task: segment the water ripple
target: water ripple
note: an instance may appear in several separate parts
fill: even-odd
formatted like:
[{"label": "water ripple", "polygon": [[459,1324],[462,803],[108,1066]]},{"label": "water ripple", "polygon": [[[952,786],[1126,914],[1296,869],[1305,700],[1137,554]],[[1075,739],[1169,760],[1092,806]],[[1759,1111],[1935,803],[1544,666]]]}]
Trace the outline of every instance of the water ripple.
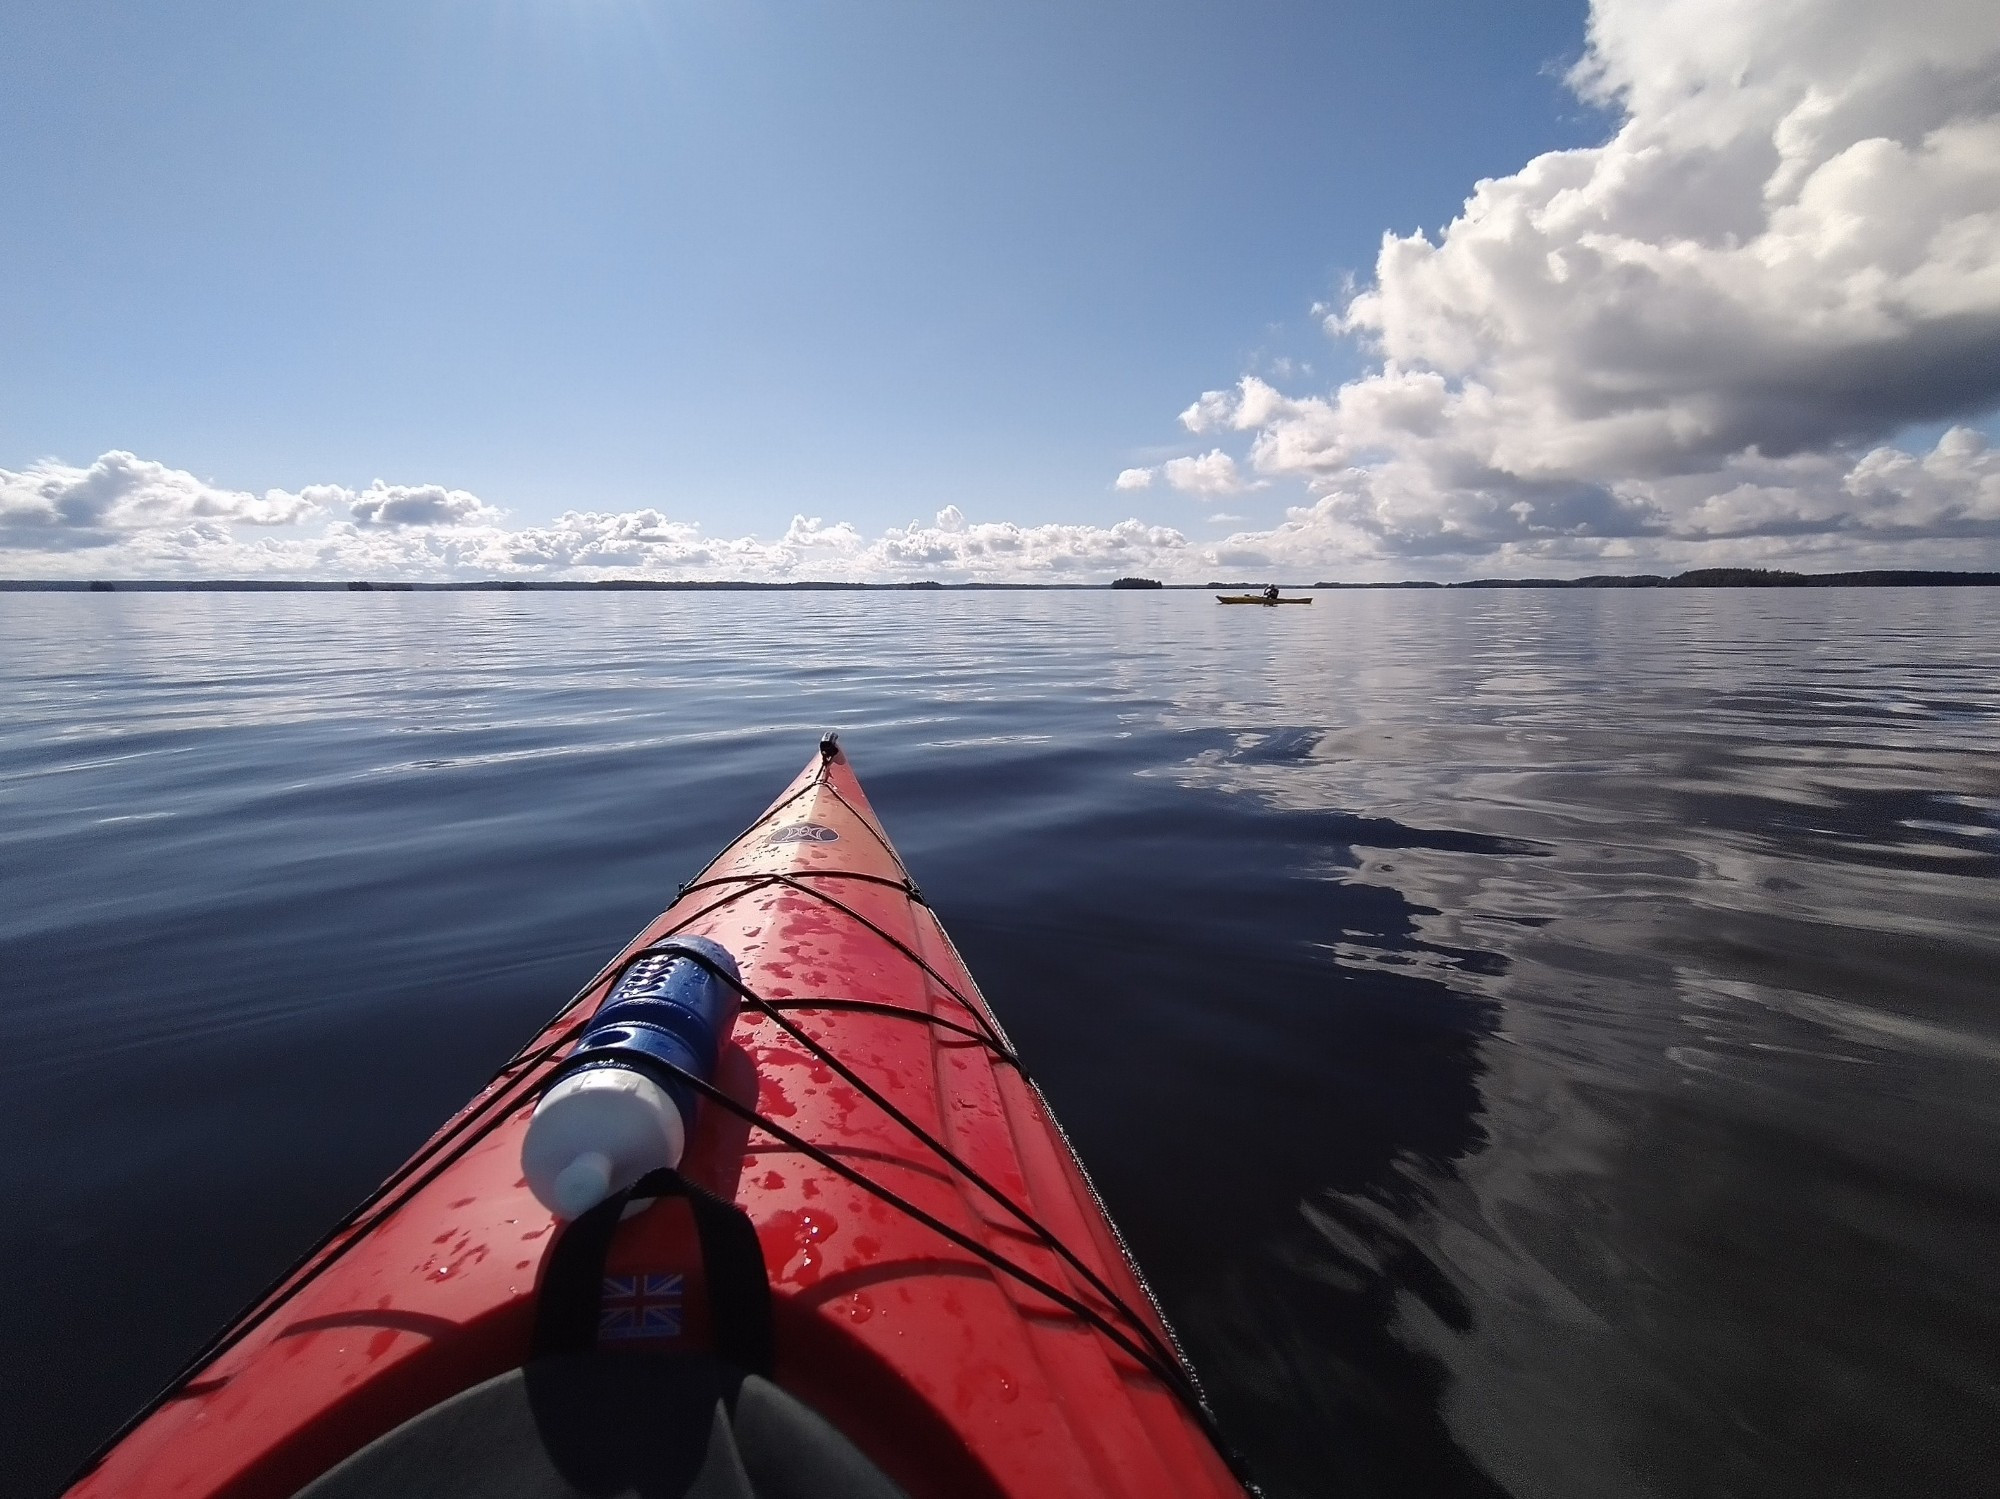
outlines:
[{"label": "water ripple", "polygon": [[[1991,1486],[2000,1264],[2000,595],[1991,590],[1331,593],[1310,611],[1217,610],[1200,594],[684,595],[12,595],[0,597],[0,963],[0,1188],[9,1204],[0,1490],[39,1493],[247,1293],[406,1152],[795,771],[821,727],[840,728],[889,827],[1049,1092],[1192,1349],[1218,1406],[1274,1495],[1963,1494]],[[153,1289],[140,1308],[100,1294],[139,1266]]]}]

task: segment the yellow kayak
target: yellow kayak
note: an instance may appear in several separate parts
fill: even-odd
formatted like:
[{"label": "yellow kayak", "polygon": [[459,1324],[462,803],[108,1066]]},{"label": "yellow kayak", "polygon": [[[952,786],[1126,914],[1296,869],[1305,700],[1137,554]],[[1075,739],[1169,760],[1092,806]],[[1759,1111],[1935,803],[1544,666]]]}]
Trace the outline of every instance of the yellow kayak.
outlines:
[{"label": "yellow kayak", "polygon": [[1283,597],[1273,599],[1260,595],[1217,595],[1217,601],[1222,604],[1260,605],[1273,606],[1280,604],[1303,604],[1310,605],[1314,600],[1310,597],[1299,597],[1295,598]]}]

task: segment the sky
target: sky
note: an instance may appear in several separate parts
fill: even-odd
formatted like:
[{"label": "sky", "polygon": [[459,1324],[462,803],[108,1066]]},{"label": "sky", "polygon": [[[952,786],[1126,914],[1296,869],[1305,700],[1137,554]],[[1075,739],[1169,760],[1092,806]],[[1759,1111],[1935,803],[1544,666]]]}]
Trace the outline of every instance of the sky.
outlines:
[{"label": "sky", "polygon": [[1374,3],[978,0],[404,0],[307,6],[24,2],[0,18],[0,577],[695,578],[1097,582],[1119,574],[1300,582],[1674,571],[1695,566],[2000,568],[2000,17],[1988,0],[1642,0]]}]

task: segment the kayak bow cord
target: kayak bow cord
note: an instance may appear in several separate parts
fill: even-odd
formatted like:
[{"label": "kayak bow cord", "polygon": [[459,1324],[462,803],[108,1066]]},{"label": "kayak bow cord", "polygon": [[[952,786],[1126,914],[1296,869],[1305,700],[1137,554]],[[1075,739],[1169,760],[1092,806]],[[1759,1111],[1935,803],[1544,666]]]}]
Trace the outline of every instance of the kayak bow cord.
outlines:
[{"label": "kayak bow cord", "polygon": [[[587,1022],[577,1021],[551,1038],[550,1031],[624,970],[615,959],[601,970],[545,1022],[533,1041],[498,1067],[472,1103],[258,1292],[235,1319],[196,1351],[157,1392],[105,1438],[64,1482],[65,1492],[99,1466],[115,1447],[165,1404],[188,1391],[197,1375],[235,1347],[332,1267],[348,1252],[476,1147],[518,1110],[536,1100],[545,1081],[538,1073],[580,1037]],[[734,896],[725,896],[690,913],[659,940],[664,940],[730,903]]]},{"label": "kayak bow cord", "polygon": [[[705,955],[682,947],[673,954],[703,967],[861,1093],[926,1148],[1020,1222],[1032,1236],[1074,1269],[1133,1330],[1126,1333],[1099,1311],[984,1246],[703,1079],[662,1060],[657,1062],[702,1096],[936,1232],[959,1247],[1052,1300],[1096,1328],[1182,1399],[1225,1455],[1229,1454],[1193,1375],[1175,1351],[1065,1243],[782,1012],[788,1009],[863,1009],[931,1023],[985,1044],[998,1058],[1020,1069],[1019,1058],[983,1024],[979,1030],[905,1006],[847,999],[766,999]],[[785,875],[766,875],[738,889],[732,899],[764,884],[783,884],[823,900],[882,938],[922,969],[973,1015],[983,1020],[979,1010],[914,950],[841,902]],[[636,963],[658,955],[668,936],[612,964],[553,1019],[572,1012],[590,992],[613,987]],[[533,1054],[536,1062],[547,1060],[580,1037],[586,1022],[579,1021]],[[512,1111],[494,1112],[452,1155],[460,1155]],[[539,1094],[545,1082],[515,1104]]]},{"label": "kayak bow cord", "polygon": [[[674,911],[643,945],[612,960],[558,1009],[464,1109],[272,1282],[185,1364],[164,1389],[106,1440],[70,1480],[79,1483],[143,1422],[172,1400],[208,1391],[203,1375],[510,1122],[516,1121],[556,1083],[563,1058],[584,1036],[598,1007],[638,963],[670,955],[695,964],[820,1065],[833,1072],[953,1175],[1016,1222],[1030,1244],[1059,1258],[1067,1271],[1042,1267],[1053,1280],[910,1200],[844,1159],[837,1140],[815,1143],[761,1112],[754,1090],[748,1103],[667,1059],[654,1059],[680,1086],[856,1188],[1099,1334],[1181,1405],[1243,1488],[1258,1493],[1239,1456],[1223,1436],[1195,1374],[1164,1322],[1151,1321],[1035,1214],[1002,1190],[793,1018],[809,1010],[827,1011],[833,1032],[843,1011],[927,1025],[1013,1069],[1034,1098],[1040,1094],[998,1023],[965,976],[948,937],[934,919],[921,920],[907,940],[870,917],[867,888],[853,890],[861,910],[826,887],[839,878],[892,889],[929,917],[928,905],[870,814],[852,803],[829,772],[842,760],[830,733],[805,778],[676,894],[675,907],[691,896],[692,911]],[[845,997],[836,978],[833,993],[765,998],[710,956],[674,942],[742,900],[773,890],[806,901],[890,949],[925,980],[900,1002]],[[833,798],[889,857],[881,872],[826,867],[711,874],[749,834],[813,789]],[[769,1289],[762,1249],[746,1215],[744,1244],[724,1255]],[[1152,1296],[1107,1214],[1103,1223],[1144,1298]],[[934,929],[950,956],[933,963],[919,948]],[[1096,1193],[1071,1147],[1068,1153],[1085,1191]],[[622,1196],[652,1196],[650,1180],[625,1188]],[[1046,1122],[1067,1146],[1053,1115]]]},{"label": "kayak bow cord", "polygon": [[[683,950],[676,954],[700,965],[737,992],[744,1002],[768,1018],[872,1102],[927,1149],[1025,1226],[1043,1245],[1065,1260],[1166,1359],[1178,1368],[1179,1361],[1160,1347],[1142,1320],[1090,1268],[1053,1233],[821,1044],[784,1015],[776,1004],[763,998],[704,954]],[[955,1234],[891,1193],[811,1147],[805,1147],[815,1159],[931,1227]],[[805,1142],[733,1100],[723,1107],[796,1149]],[[630,955],[625,968],[654,953],[650,947]],[[915,1016],[923,1013],[885,1004],[875,1008]],[[710,1083],[701,1087],[704,1096],[715,1097],[720,1092]],[[685,1082],[695,1075],[676,1067]],[[983,1249],[972,1249],[984,1258],[989,1257]],[[847,1001],[858,1006],[867,1002]]]},{"label": "kayak bow cord", "polygon": [[[779,1008],[702,954],[682,950],[678,955],[699,964],[733,989],[747,1005],[767,1017],[879,1107],[927,1149],[1016,1218],[1040,1242],[1078,1272],[1130,1328],[1122,1328],[1102,1312],[929,1213],[881,1183],[737,1099],[705,1078],[663,1060],[659,1064],[704,1098],[846,1180],[1084,1321],[1172,1391],[1201,1425],[1225,1461],[1249,1491],[1255,1493],[1241,1459],[1223,1435],[1191,1369],[1131,1307],[1050,1230],[867,1083],[818,1042],[784,1017]],[[616,974],[653,952],[650,947],[629,955]]]}]

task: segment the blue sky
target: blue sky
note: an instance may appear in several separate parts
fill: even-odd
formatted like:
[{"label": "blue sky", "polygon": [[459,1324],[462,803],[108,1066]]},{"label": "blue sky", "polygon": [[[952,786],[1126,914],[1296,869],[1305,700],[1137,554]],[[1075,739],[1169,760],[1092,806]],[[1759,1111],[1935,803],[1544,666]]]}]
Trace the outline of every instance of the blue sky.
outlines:
[{"label": "blue sky", "polygon": [[[49,472],[84,472],[104,453],[239,495],[319,495],[311,510],[338,517],[376,479],[464,500],[388,508],[415,524],[553,525],[566,512],[652,514],[684,543],[690,538],[779,537],[799,514],[845,524],[864,539],[947,507],[946,523],[1172,528],[1191,546],[1280,528],[1288,508],[1328,502],[1346,539],[1295,558],[1446,570],[1494,560],[1493,548],[1580,537],[1616,550],[1714,498],[1669,491],[1687,475],[1657,446],[1572,460],[1593,396],[1560,391],[1561,430],[1536,425],[1550,405],[1532,390],[1509,429],[1541,434],[1525,459],[1480,438],[1481,471],[1529,487],[1493,499],[1494,481],[1439,477],[1452,463],[1425,456],[1432,488],[1487,494],[1494,515],[1525,507],[1559,520],[1514,534],[1449,522],[1431,537],[1387,478],[1357,499],[1352,466],[1390,463],[1404,437],[1366,427],[1336,393],[1432,371],[1455,392],[1482,380],[1505,396],[1548,351],[1513,344],[1465,356],[1436,285],[1431,306],[1329,332],[1323,318],[1380,282],[1383,234],[1423,231],[1443,252],[1409,286],[1450,271],[1449,226],[1482,179],[1513,181],[1546,153],[1603,148],[1622,128],[1678,129],[1675,101],[1653,97],[1691,67],[1749,69],[1818,25],[1831,40],[1798,93],[1870,87],[1840,47],[1858,25],[1853,4],[1806,3],[1790,31],[1741,26],[1738,59],[1687,51],[1721,0],[1671,0],[1689,16],[1663,41],[1621,2],[1599,4],[1608,68],[1625,79],[1592,91],[1568,76],[1589,40],[1585,4],[651,3],[651,0],[445,0],[293,7],[190,3],[15,6],[0,20],[0,471],[13,475],[17,518],[49,500]],[[1786,427],[1738,369],[1661,377],[1658,388],[1709,386],[1751,414],[1703,462],[1801,441],[1849,466],[1874,444],[1923,422],[1926,440],[1990,412],[1992,331],[1974,327],[1971,374],[1927,405]],[[25,547],[103,565],[140,523],[112,522]],[[1341,470],[1271,455],[1305,427],[1338,425]],[[1926,209],[1959,226],[1984,190],[1978,161]],[[230,501],[161,503],[144,512],[237,525],[251,513]],[[1910,153],[1992,101],[1918,121],[1897,138]],[[1782,99],[1733,126],[1767,142],[1797,110]],[[1230,466],[1177,487],[1167,460],[1222,453]],[[1356,515],[1397,513],[1374,543],[1354,542]],[[1248,376],[1297,409],[1247,400]],[[1214,392],[1206,425],[1180,415]]]},{"label": "blue sky", "polygon": [[1273,357],[1333,358],[1308,309],[1372,261],[1382,229],[1444,223],[1473,181],[1594,130],[1554,74],[1582,48],[1581,5],[989,4],[401,0],[320,7],[229,4],[38,6],[15,12],[0,74],[1,193],[20,206],[0,241],[0,323],[11,351],[0,371],[0,462],[128,448],[246,489],[417,476],[467,488],[525,515],[667,502],[689,518],[751,530],[782,527],[801,508],[883,525],[953,504],[1027,518],[1119,518],[1110,476],[1182,436],[1172,418],[1192,395]]}]

